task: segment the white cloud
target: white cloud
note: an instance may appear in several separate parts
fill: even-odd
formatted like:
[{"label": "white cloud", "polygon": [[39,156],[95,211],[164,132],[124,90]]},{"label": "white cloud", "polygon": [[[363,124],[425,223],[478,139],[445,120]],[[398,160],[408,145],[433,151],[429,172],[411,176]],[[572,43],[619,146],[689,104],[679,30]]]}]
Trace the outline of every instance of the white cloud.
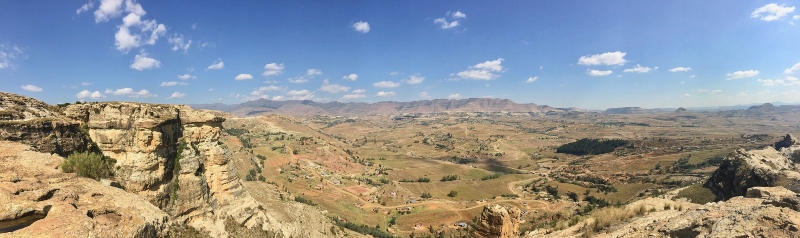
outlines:
[{"label": "white cloud", "polygon": [[524,82],[526,83],[530,83],[534,82],[538,79],[538,75],[537,77],[530,77]]},{"label": "white cloud", "polygon": [[[123,4],[123,0],[102,0],[99,7],[94,13],[96,23],[97,22],[105,22],[112,18],[118,17],[122,14],[123,10],[122,8]],[[93,6],[92,4],[85,9],[87,10]],[[80,8],[82,9],[86,4]]]},{"label": "white cloud", "polygon": [[603,70],[587,70],[587,74],[588,74],[592,76],[605,76],[609,75],[613,73],[613,71],[609,70],[601,71]]},{"label": "white cloud", "polygon": [[330,84],[328,80],[324,80],[323,84],[320,89],[320,91],[322,91],[330,93],[340,93],[349,91],[350,87],[348,87],[336,84]]},{"label": "white cloud", "polygon": [[787,7],[783,4],[779,5],[775,3],[771,3],[756,9],[755,11],[751,13],[751,18],[758,18],[764,21],[768,22],[781,19],[782,18],[795,10],[795,6]]},{"label": "white cloud", "polygon": [[[314,98],[314,97],[313,93],[308,90],[292,90],[288,92],[285,94],[291,98],[288,99],[293,100],[309,100]],[[277,99],[272,99],[275,100]]]},{"label": "white cloud", "polygon": [[138,35],[131,34],[128,27],[121,26],[115,36],[115,44],[118,50],[126,53],[131,49],[138,47],[142,44],[140,44],[141,37]]},{"label": "white cloud", "polygon": [[183,75],[179,75],[178,78],[182,80],[193,79],[197,78],[196,77],[196,76],[191,75],[188,73],[187,73]]},{"label": "white cloud", "polygon": [[309,94],[311,92],[308,90],[292,90],[288,92],[285,94],[288,96],[300,96]]},{"label": "white cloud", "polygon": [[431,97],[428,92],[422,91],[424,92],[419,93],[418,95],[423,98],[427,98]]},{"label": "white cloud", "polygon": [[308,69],[306,75],[309,76],[319,75],[322,74],[322,71],[317,69]]},{"label": "white cloud", "polygon": [[161,62],[153,58],[148,57],[147,53],[143,51],[141,53],[136,55],[134,61],[130,66],[130,68],[141,71],[144,70],[148,69],[159,68],[161,67]]},{"label": "white cloud", "polygon": [[785,74],[792,74],[796,72],[800,72],[800,62],[797,63],[791,67],[785,70],[784,71]]},{"label": "white cloud", "polygon": [[378,92],[375,96],[380,97],[390,97],[395,95],[395,92],[391,91],[386,92],[382,91]]},{"label": "white cloud", "polygon": [[166,98],[168,99],[179,98],[183,98],[187,95],[186,94],[178,92],[173,92],[170,97]]},{"label": "white cloud", "polygon": [[104,93],[109,94],[120,96],[127,96],[133,98],[142,98],[157,97],[157,95],[153,94],[151,94],[148,90],[144,89],[143,89],[139,91],[135,91],[131,88],[123,88],[114,90],[108,89],[106,89]]},{"label": "white cloud", "polygon": [[629,72],[642,73],[646,73],[650,71],[652,69],[648,67],[642,67],[642,66],[638,64],[633,68],[623,70],[623,72]]},{"label": "white cloud", "polygon": [[690,71],[693,69],[689,67],[675,67],[677,68],[673,68],[668,71],[671,72],[685,72]]},{"label": "white cloud", "polygon": [[759,74],[759,71],[757,70],[749,70],[745,71],[738,71],[731,73],[725,75],[728,77],[726,80],[737,79],[751,77],[753,77]]},{"label": "white cloud", "polygon": [[580,65],[622,65],[627,62],[623,57],[627,54],[624,52],[617,51],[613,52],[608,52],[600,54],[585,56],[580,57],[578,63]]},{"label": "white cloud", "polygon": [[457,12],[450,13],[451,17],[458,19],[459,18],[466,18],[466,14],[463,13],[459,11],[455,11]]},{"label": "white cloud", "polygon": [[216,46],[216,44],[212,42],[205,42],[199,45],[201,46],[199,47],[204,48],[215,48]]},{"label": "white cloud", "polygon": [[[117,50],[126,53],[133,49],[141,46],[144,44],[154,45],[160,37],[166,35],[167,27],[163,24],[158,24],[156,20],[142,20],[142,18],[147,12],[134,0],[101,0],[100,6],[94,13],[96,22],[106,22],[111,19],[120,17],[123,13],[128,13],[122,20],[122,24],[118,26],[118,29],[114,36]],[[93,1],[91,1],[75,11],[79,14],[84,11],[87,11],[94,6]]]},{"label": "white cloud", "polygon": [[343,100],[354,99],[364,98],[367,97],[363,94],[355,93],[345,94],[341,99]]},{"label": "white cloud", "polygon": [[267,86],[261,87],[257,90],[262,92],[267,91],[279,91],[284,89],[285,88],[281,87],[273,85],[271,85]]},{"label": "white cloud", "polygon": [[400,83],[396,83],[391,81],[382,81],[374,83],[373,82],[373,87],[384,88],[392,88],[399,87],[400,85]]},{"label": "white cloud", "polygon": [[[457,19],[465,19],[467,15],[459,11],[452,12],[448,11],[445,17],[439,18],[434,19],[434,24],[438,24],[440,25],[442,29],[447,29],[459,26],[459,23]],[[450,17],[451,19],[452,20],[448,21],[447,17]]]},{"label": "white cloud", "polygon": [[485,80],[492,80],[498,78],[500,75],[494,73],[505,71],[501,64],[504,59],[498,57],[498,59],[477,64],[468,68],[470,69],[454,74],[462,79]]},{"label": "white cloud", "polygon": [[168,82],[162,82],[160,86],[165,87],[170,86],[183,85],[187,85],[189,84],[185,82],[181,82],[172,81]]},{"label": "white cloud", "polygon": [[240,74],[238,75],[233,79],[238,80],[248,80],[253,79],[253,76],[249,74]]},{"label": "white cloud", "polygon": [[295,84],[305,83],[309,81],[309,80],[304,77],[298,77],[294,78],[290,78],[287,80],[291,83],[297,83]]},{"label": "white cloud", "polygon": [[264,76],[274,76],[282,74],[285,67],[283,63],[279,64],[273,63],[269,63],[264,66],[265,71],[261,74]]},{"label": "white cloud", "polygon": [[458,21],[455,21],[449,22],[444,18],[438,18],[434,20],[435,25],[436,24],[440,24],[442,29],[447,29],[455,27],[459,25]]},{"label": "white cloud", "polygon": [[39,92],[43,91],[42,88],[38,87],[34,85],[28,84],[29,85],[25,85],[21,86],[22,89],[28,91],[35,92]]},{"label": "white cloud", "polygon": [[690,76],[688,77],[690,78],[696,78],[696,75],[694,74]]},{"label": "white cloud", "polygon": [[422,83],[425,79],[426,78],[421,76],[415,75],[413,75],[406,79],[402,81],[408,84],[417,84]]},{"label": "white cloud", "polygon": [[366,90],[362,89],[358,89],[354,90],[350,93],[361,94],[362,94],[366,92]]},{"label": "white cloud", "polygon": [[796,86],[800,85],[800,80],[798,80],[798,78],[790,76],[786,76],[786,78],[784,79],[757,79],[758,82],[762,83],[763,86],[773,86],[777,85],[788,86]]},{"label": "white cloud", "polygon": [[370,26],[368,22],[360,21],[353,24],[352,27],[355,31],[363,33],[368,33],[370,30]]},{"label": "white cloud", "polygon": [[346,79],[349,80],[354,81],[358,79],[358,75],[356,74],[350,74],[342,77],[344,78],[342,79]]},{"label": "white cloud", "polygon": [[293,78],[288,78],[289,83],[298,83],[296,84],[304,83],[308,82],[310,78],[311,80],[315,75],[319,75],[323,72],[317,69],[308,69],[305,75]]},{"label": "white cloud", "polygon": [[0,69],[9,68],[13,68],[12,60],[16,59],[18,57],[23,54],[22,50],[16,46],[9,46],[2,44],[0,44]]},{"label": "white cloud", "polygon": [[91,92],[88,90],[84,90],[76,94],[76,97],[79,99],[91,98],[94,99],[105,98],[105,96],[98,91]]},{"label": "white cloud", "polygon": [[396,72],[391,72],[388,74],[395,76],[400,74],[401,73],[394,71]]},{"label": "white cloud", "polygon": [[76,10],[76,14],[81,14],[82,12],[86,12],[92,8],[94,7],[94,0],[91,0],[90,2],[83,4],[80,8]]},{"label": "white cloud", "polygon": [[224,67],[224,63],[222,59],[220,58],[219,58],[215,61],[209,66],[208,66],[206,70],[216,70],[223,69]]},{"label": "white cloud", "polygon": [[452,94],[447,97],[450,99],[458,99],[462,98],[462,95],[455,93],[457,94]]},{"label": "white cloud", "polygon": [[192,42],[192,40],[185,41],[187,40],[185,40],[183,35],[176,34],[172,34],[174,35],[168,39],[169,43],[173,44],[172,50],[175,51],[182,50],[186,53],[191,46]]}]

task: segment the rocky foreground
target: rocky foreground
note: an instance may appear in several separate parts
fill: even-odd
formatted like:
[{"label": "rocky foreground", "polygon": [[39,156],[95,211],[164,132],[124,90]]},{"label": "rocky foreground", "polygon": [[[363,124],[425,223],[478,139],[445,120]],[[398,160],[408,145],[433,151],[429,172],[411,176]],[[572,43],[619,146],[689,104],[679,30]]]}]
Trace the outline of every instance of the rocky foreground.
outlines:
[{"label": "rocky foreground", "polygon": [[[186,106],[115,102],[74,104],[58,108],[34,99],[8,93],[0,93],[0,141],[16,141],[0,143],[0,236],[24,237],[37,236],[47,237],[78,236],[103,237],[165,237],[173,226],[188,226],[212,237],[229,237],[225,222],[231,220],[248,228],[266,231],[286,237],[322,237],[333,225],[318,209],[306,206],[287,206],[287,212],[297,213],[298,217],[290,219],[275,219],[267,209],[249,195],[236,173],[228,151],[218,140],[224,119],[211,112],[192,109]],[[61,172],[59,167],[66,154],[97,149],[104,155],[116,160],[113,178],[100,182]]]},{"label": "rocky foreground", "polygon": [[[720,166],[704,185],[717,195],[719,201],[700,205],[683,200],[677,201],[661,198],[650,198],[634,202],[612,213],[608,212],[585,220],[569,228],[557,231],[542,229],[526,234],[527,237],[712,237],[800,237],[800,178],[798,171],[800,159],[800,146],[790,134],[774,146],[752,151],[738,150],[728,155]],[[617,223],[603,229],[593,229],[610,217],[620,217],[620,214],[635,214],[637,210],[641,213],[637,216],[626,216]]]}]

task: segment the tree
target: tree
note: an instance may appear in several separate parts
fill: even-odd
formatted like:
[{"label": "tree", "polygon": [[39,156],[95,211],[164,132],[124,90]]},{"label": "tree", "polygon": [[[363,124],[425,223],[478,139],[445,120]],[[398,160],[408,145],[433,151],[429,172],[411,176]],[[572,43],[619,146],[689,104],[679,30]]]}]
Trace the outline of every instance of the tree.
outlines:
[{"label": "tree", "polygon": [[425,192],[421,194],[421,198],[428,199],[428,198],[432,198],[432,195],[429,193]]},{"label": "tree", "polygon": [[446,195],[449,197],[456,197],[458,193],[457,191],[453,190],[451,191]]}]

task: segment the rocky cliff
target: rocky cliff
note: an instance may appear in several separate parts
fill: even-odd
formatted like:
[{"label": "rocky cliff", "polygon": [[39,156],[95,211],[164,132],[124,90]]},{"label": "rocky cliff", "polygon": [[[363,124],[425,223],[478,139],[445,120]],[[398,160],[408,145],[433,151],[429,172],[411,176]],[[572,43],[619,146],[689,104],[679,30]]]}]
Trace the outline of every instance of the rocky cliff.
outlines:
[{"label": "rocky cliff", "polygon": [[208,233],[214,237],[226,237],[225,220],[230,218],[239,223],[251,228],[255,227],[288,236],[310,236],[322,234],[322,230],[329,227],[329,221],[314,221],[323,224],[314,229],[304,226],[283,226],[282,222],[271,217],[268,211],[251,197],[245,189],[231,162],[229,153],[218,140],[224,119],[210,112],[194,110],[186,106],[114,102],[69,105],[64,114],[87,125],[88,134],[103,154],[117,160],[115,178],[127,191],[138,195],[171,215],[173,222],[190,226]]},{"label": "rocky cliff", "polygon": [[87,142],[80,131],[80,125],[76,122],[66,119],[62,113],[56,108],[38,100],[20,95],[10,93],[0,92],[0,140],[17,141],[32,146],[34,150],[49,153],[56,153],[63,156],[73,151],[84,151],[87,147]]},{"label": "rocky cliff", "polygon": [[169,222],[169,215],[138,196],[133,196],[120,189],[104,185],[92,179],[78,177],[74,174],[61,172],[58,168],[63,160],[61,156],[37,152],[29,146],[14,142],[0,141],[0,200],[0,237],[162,237],[166,235]]},{"label": "rocky cliff", "polygon": [[518,230],[520,221],[521,213],[520,209],[506,204],[493,204],[485,207],[478,220],[475,230],[475,237],[498,238],[510,238],[519,236],[519,232]]},{"label": "rocky cliff", "polygon": [[759,150],[746,151],[741,149],[732,153],[725,158],[720,166],[712,175],[706,183],[705,186],[713,191],[717,196],[717,200],[726,200],[736,196],[744,196],[748,188],[755,187],[764,187],[781,186],[795,192],[800,192],[800,164],[795,163],[792,159],[792,156],[795,151],[800,151],[800,146],[794,144],[792,135],[787,135],[784,140],[776,144],[779,150],[769,147]]}]

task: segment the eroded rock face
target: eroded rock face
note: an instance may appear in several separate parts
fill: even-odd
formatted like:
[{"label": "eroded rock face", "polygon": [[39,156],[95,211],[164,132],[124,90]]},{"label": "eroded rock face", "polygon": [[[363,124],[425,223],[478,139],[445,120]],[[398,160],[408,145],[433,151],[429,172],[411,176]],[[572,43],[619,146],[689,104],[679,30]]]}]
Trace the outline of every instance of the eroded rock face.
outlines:
[{"label": "eroded rock face", "polygon": [[73,151],[82,151],[86,149],[86,142],[85,137],[80,133],[80,124],[67,119],[60,113],[58,109],[43,102],[35,99],[15,94],[0,92],[0,140],[17,141],[32,146],[34,150],[47,153],[56,153],[64,156]]},{"label": "eroded rock face", "polygon": [[485,207],[481,214],[476,227],[475,228],[475,233],[476,237],[509,238],[519,236],[519,226],[521,213],[520,209],[506,204],[493,204]]},{"label": "eroded rock face", "polygon": [[758,197],[735,197],[724,202],[710,203],[694,208],[682,210],[684,211],[673,210],[654,212],[616,228],[609,232],[597,235],[599,237],[800,237],[800,213],[788,207],[776,206],[774,202],[796,197],[795,193],[780,187],[772,188],[754,188],[759,192],[752,192]]},{"label": "eroded rock face", "polygon": [[798,171],[799,166],[790,159],[793,151],[800,149],[798,146],[790,146],[784,148],[779,151],[771,147],[759,150],[746,151],[742,149],[733,152],[725,158],[720,166],[712,175],[706,183],[705,186],[711,189],[717,196],[717,200],[726,200],[736,196],[744,196],[747,190],[752,187],[763,187],[782,186],[794,192],[800,192],[800,174]]},{"label": "eroded rock face", "polygon": [[169,223],[169,215],[138,196],[133,196],[120,189],[104,185],[92,179],[78,177],[74,174],[61,172],[58,167],[64,159],[60,156],[36,152],[29,146],[14,142],[0,141],[0,176],[0,232],[9,232],[0,235],[4,237],[165,237]]},{"label": "eroded rock face", "polygon": [[229,218],[247,227],[273,231],[284,236],[307,237],[317,236],[330,227],[329,221],[323,222],[319,229],[308,229],[308,226],[298,225],[274,218],[270,212],[249,195],[236,173],[228,151],[218,142],[224,119],[211,112],[196,110],[180,105],[161,105],[119,102],[86,104],[71,105],[64,111],[67,117],[82,121],[87,125],[89,135],[103,153],[117,161],[115,177],[127,191],[138,195],[170,214],[173,222],[190,226],[207,233],[213,237],[225,237],[229,235],[225,229],[225,220]]}]

